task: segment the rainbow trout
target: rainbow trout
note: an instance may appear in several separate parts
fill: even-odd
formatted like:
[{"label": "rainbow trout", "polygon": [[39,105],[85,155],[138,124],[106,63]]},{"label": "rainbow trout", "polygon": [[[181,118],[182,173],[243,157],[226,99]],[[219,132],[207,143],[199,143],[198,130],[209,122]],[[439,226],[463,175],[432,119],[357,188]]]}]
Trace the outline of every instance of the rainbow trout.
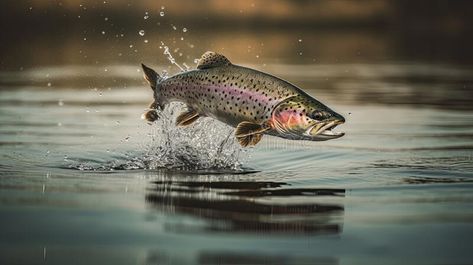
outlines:
[{"label": "rainbow trout", "polygon": [[206,52],[200,60],[197,69],[177,74],[166,79],[162,78],[153,70],[142,64],[145,78],[149,83],[154,93],[154,101],[150,106],[148,111],[143,114],[143,118],[151,122],[159,118],[159,113],[169,102],[178,101],[187,105],[187,110],[179,115],[176,120],[176,126],[186,126],[194,122],[201,117],[211,117],[236,128],[235,135],[238,141],[243,147],[255,145],[261,140],[263,133],[288,139],[299,140],[322,141],[342,137],[345,133],[332,131],[336,126],[345,122],[344,118],[294,85],[276,77],[256,70],[232,64],[225,56],[212,52]]}]

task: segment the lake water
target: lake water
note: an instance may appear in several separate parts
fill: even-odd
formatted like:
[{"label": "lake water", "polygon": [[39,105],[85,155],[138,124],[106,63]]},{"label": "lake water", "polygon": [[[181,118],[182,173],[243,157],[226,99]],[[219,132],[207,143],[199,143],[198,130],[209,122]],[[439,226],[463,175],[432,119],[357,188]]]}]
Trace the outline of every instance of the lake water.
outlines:
[{"label": "lake water", "polygon": [[[66,64],[37,66],[0,73],[0,264],[470,264],[473,259],[473,118],[473,67],[438,63],[428,64],[407,61],[384,63],[324,63],[284,64],[272,61],[267,64],[250,65],[296,83],[312,95],[346,117],[347,123],[337,128],[346,132],[343,138],[325,142],[296,142],[265,136],[257,147],[243,150],[234,141],[231,128],[207,118],[187,128],[175,128],[172,123],[181,106],[175,104],[157,124],[149,125],[139,118],[151,99],[151,92],[143,80],[137,64],[115,64],[104,66]],[[168,66],[154,66],[159,70]]]}]

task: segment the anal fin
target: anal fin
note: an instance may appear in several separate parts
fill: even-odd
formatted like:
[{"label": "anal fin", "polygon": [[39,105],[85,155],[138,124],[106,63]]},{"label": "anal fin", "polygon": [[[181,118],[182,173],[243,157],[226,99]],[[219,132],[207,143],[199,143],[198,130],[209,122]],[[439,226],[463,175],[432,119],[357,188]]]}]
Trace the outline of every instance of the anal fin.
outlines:
[{"label": "anal fin", "polygon": [[157,112],[155,109],[151,109],[142,114],[141,118],[147,120],[148,122],[152,122],[156,121],[159,117],[158,113]]},{"label": "anal fin", "polygon": [[147,120],[148,122],[152,122],[156,121],[159,117],[158,110],[163,110],[161,109],[165,108],[156,101],[154,101],[149,105],[148,109],[149,108],[146,112],[142,114],[141,118]]},{"label": "anal fin", "polygon": [[269,127],[263,125],[245,121],[240,123],[239,123],[236,129],[235,134],[235,135],[241,146],[245,147],[250,146],[256,145],[262,138],[263,134],[266,130],[269,130]]},{"label": "anal fin", "polygon": [[175,125],[176,124],[178,126],[185,126],[189,125],[197,120],[200,116],[197,111],[194,110],[189,108],[188,110],[180,114],[176,119]]}]

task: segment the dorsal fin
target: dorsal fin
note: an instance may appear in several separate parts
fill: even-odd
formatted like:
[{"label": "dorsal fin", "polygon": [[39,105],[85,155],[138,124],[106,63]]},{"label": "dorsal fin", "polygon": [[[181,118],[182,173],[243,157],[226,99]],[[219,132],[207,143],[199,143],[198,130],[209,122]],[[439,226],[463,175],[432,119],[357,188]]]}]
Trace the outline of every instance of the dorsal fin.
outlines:
[{"label": "dorsal fin", "polygon": [[199,69],[205,69],[222,66],[229,65],[232,63],[224,56],[220,54],[210,51],[206,51],[202,56],[197,67]]}]

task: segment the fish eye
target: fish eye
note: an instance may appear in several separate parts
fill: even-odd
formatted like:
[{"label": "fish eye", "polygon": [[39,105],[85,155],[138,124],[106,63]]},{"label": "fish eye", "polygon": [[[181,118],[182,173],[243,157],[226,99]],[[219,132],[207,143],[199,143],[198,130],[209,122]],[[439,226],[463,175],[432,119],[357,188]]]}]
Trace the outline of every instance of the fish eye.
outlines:
[{"label": "fish eye", "polygon": [[316,111],[312,112],[309,116],[311,118],[315,120],[321,120],[323,118],[323,114],[322,113],[318,111]]}]

